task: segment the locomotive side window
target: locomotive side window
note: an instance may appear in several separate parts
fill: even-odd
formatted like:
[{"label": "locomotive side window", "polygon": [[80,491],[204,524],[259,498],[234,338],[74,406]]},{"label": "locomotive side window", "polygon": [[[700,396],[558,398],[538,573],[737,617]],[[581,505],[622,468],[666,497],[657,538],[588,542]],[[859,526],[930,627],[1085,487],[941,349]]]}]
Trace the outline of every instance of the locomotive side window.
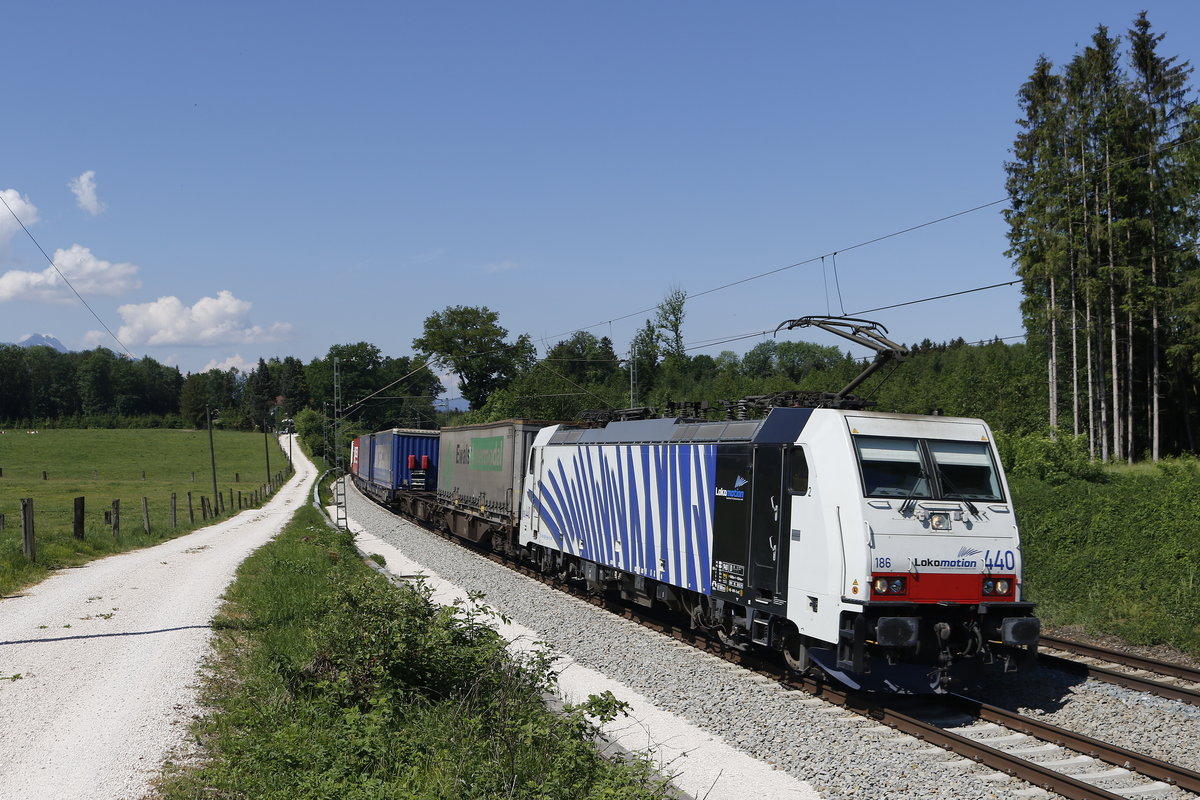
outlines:
[{"label": "locomotive side window", "polygon": [[789,451],[788,460],[788,488],[791,493],[803,495],[807,494],[809,485],[809,469],[803,448],[795,448]]},{"label": "locomotive side window", "polygon": [[982,442],[942,441],[928,441],[927,446],[936,467],[942,495],[948,499],[958,497],[970,500],[984,500],[999,501],[1003,499],[999,482],[988,446]]},{"label": "locomotive side window", "polygon": [[918,439],[910,439],[863,436],[854,436],[860,463],[865,496],[873,497],[928,498],[932,497],[930,483],[923,467]]}]

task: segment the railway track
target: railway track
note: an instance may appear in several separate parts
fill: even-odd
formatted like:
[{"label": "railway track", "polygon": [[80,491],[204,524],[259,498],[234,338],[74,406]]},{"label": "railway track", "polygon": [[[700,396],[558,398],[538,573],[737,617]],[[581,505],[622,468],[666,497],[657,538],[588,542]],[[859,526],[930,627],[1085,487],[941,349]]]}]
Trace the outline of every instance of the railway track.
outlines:
[{"label": "railway track", "polygon": [[[851,691],[824,679],[790,674],[782,664],[754,653],[737,650],[688,627],[663,621],[658,615],[605,597],[593,595],[544,575],[531,568],[495,553],[483,553],[487,558],[611,612],[768,677],[785,686],[802,691],[927,742],[997,772],[1026,782],[1037,788],[1074,800],[1127,800],[1134,797],[1178,796],[1177,789],[1200,797],[1200,773],[989,704],[958,695],[935,695],[923,698],[915,709],[908,700],[881,699],[874,695]],[[1097,785],[1122,780],[1128,785],[1118,788],[1103,788]],[[965,717],[974,724],[962,724]]]},{"label": "railway track", "polygon": [[[782,664],[753,652],[741,651],[643,608],[595,595],[541,573],[524,564],[485,549],[472,547],[477,553],[533,579],[565,591],[571,595],[772,679],[785,687],[801,691],[957,755],[970,764],[977,764],[995,772],[979,780],[993,780],[1007,776],[1026,781],[1030,788],[1011,791],[1010,796],[1040,796],[1043,790],[1071,800],[1114,800],[1141,797],[1200,797],[1200,773],[982,702],[955,695],[932,696],[915,705],[909,700],[854,692],[823,678],[791,675]],[[413,519],[409,520],[462,546],[461,540]]]},{"label": "railway track", "polygon": [[1039,662],[1067,672],[1194,705],[1200,706],[1200,670],[1193,668],[1049,635],[1042,635],[1042,645],[1064,654],[1039,652]]}]

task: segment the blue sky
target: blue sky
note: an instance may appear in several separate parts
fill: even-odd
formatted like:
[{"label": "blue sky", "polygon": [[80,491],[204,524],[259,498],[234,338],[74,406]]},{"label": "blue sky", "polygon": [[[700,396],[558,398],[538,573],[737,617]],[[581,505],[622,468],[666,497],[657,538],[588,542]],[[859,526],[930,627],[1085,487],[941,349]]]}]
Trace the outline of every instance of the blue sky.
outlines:
[{"label": "blue sky", "polygon": [[[512,334],[528,333],[544,348],[578,327],[611,337],[620,353],[657,303],[675,286],[689,292],[684,334],[694,353],[743,352],[764,337],[700,345],[766,330],[800,315],[859,311],[1013,279],[1000,204],[859,248],[860,243],[1005,198],[1003,164],[1016,131],[1016,93],[1040,53],[1061,65],[1085,44],[1099,23],[1123,34],[1142,7],[1165,38],[1162,52],[1199,62],[1200,5],[1193,2],[828,3],[611,1],[605,2],[281,3],[44,2],[10,6],[0,36],[11,82],[0,137],[0,191],[95,311],[131,351],[192,372],[293,354],[308,362],[336,343],[369,341],[393,356],[409,355],[427,314],[453,304],[488,305]],[[119,345],[53,275],[41,253],[0,206],[0,342],[48,332],[73,349]],[[900,341],[1008,338],[1022,333],[1016,286],[871,314]],[[710,289],[836,251],[838,300],[831,257],[703,295]]]}]

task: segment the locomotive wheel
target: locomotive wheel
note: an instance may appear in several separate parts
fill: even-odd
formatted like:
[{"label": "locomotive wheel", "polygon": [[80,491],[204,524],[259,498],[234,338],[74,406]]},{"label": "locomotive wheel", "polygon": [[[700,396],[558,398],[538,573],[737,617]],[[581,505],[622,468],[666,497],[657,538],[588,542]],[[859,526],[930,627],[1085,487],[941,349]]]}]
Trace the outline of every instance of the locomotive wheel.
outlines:
[{"label": "locomotive wheel", "polygon": [[782,649],[785,662],[789,669],[798,674],[803,674],[811,668],[812,664],[806,637],[794,631],[785,636]]}]

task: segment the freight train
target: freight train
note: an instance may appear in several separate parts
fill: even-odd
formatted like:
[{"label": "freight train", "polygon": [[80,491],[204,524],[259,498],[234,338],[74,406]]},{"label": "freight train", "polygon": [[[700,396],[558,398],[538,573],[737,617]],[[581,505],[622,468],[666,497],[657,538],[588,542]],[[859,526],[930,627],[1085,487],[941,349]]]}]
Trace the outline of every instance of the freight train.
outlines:
[{"label": "freight train", "polygon": [[1010,493],[989,426],[977,419],[873,412],[825,398],[842,407],[775,407],[761,419],[713,421],[678,417],[612,421],[602,427],[512,420],[429,431],[391,430],[354,440],[350,471],[359,488],[381,501],[464,539],[522,559],[546,573],[639,603],[674,610],[733,646],[775,648],[796,672],[819,668],[851,686],[901,691],[940,690],[986,663],[1011,671],[1035,654],[1041,626],[1023,595],[1021,545]]}]

